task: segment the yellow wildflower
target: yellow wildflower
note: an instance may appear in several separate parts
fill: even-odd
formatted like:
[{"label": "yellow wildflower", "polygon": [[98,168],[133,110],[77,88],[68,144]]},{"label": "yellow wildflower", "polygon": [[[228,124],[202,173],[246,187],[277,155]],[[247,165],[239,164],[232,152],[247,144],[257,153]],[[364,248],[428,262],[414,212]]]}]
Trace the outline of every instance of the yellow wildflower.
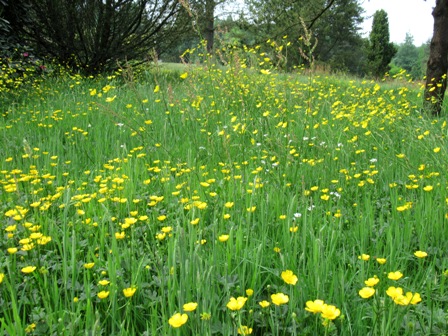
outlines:
[{"label": "yellow wildflower", "polygon": [[292,285],[294,285],[297,283],[298,279],[298,277],[290,270],[286,270],[281,273],[281,277],[285,283]]},{"label": "yellow wildflower", "polygon": [[198,305],[196,302],[190,302],[183,305],[183,310],[187,312],[190,312],[196,310],[196,309]]},{"label": "yellow wildflower", "polygon": [[375,289],[371,287],[364,287],[359,291],[359,295],[363,298],[365,299],[369,298],[375,294]]},{"label": "yellow wildflower", "polygon": [[285,294],[281,293],[275,293],[277,294],[272,294],[271,297],[272,303],[276,305],[280,305],[285,304],[289,302],[289,296]]},{"label": "yellow wildflower", "polygon": [[240,310],[245,304],[247,300],[247,298],[245,297],[239,297],[235,299],[234,297],[231,297],[229,301],[226,306],[229,309],[233,311],[238,310]]},{"label": "yellow wildflower", "polygon": [[188,315],[187,314],[183,314],[177,313],[170,318],[168,322],[174,328],[178,328],[185,324],[186,323],[188,319]]},{"label": "yellow wildflower", "polygon": [[322,312],[322,310],[324,305],[324,301],[322,300],[316,299],[318,300],[311,301],[307,301],[305,310],[306,310],[315,314],[318,313]]}]

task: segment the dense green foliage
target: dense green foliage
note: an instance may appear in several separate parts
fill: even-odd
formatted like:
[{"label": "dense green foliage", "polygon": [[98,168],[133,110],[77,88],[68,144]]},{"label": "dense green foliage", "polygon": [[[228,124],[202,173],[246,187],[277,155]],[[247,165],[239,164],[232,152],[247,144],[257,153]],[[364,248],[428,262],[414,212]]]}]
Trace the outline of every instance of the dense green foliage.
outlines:
[{"label": "dense green foliage", "polygon": [[[418,47],[414,45],[413,37],[408,33],[406,36],[404,43],[397,46],[397,52],[392,61],[392,66],[399,69],[399,70],[403,69],[414,79],[421,79],[425,76],[426,70],[426,64],[428,60],[429,52],[429,43],[423,44],[422,46]],[[391,74],[394,72],[392,68]]]},{"label": "dense green foliage", "polygon": [[[80,70],[89,75],[116,68],[118,61],[122,63],[128,60],[147,61],[153,50],[159,54],[170,48],[183,31],[187,23],[186,15],[178,1],[170,0],[157,1],[147,0],[56,0],[33,1],[24,0],[19,3],[26,7],[26,11],[22,12],[20,19],[11,21],[11,27],[22,41],[34,47],[35,51],[42,57],[46,56],[56,60],[60,64],[68,66],[72,69]],[[11,2],[7,6],[11,11],[10,16],[17,16],[16,9],[17,5]]]},{"label": "dense green foliage", "polygon": [[25,96],[6,107],[0,120],[0,226],[3,237],[0,241],[0,334],[19,335],[244,335],[422,335],[443,334],[448,328],[446,290],[448,283],[448,242],[445,235],[448,212],[446,118],[430,119],[420,112],[422,90],[416,84],[401,80],[374,82],[307,73],[286,74],[275,71],[276,57],[269,58],[263,49],[285,52],[287,40],[281,45],[221,50],[221,65],[210,60],[201,46],[191,57],[200,59],[197,65],[126,69],[108,77],[86,77],[68,74],[49,79],[21,93]]},{"label": "dense green foliage", "polygon": [[[299,38],[305,35],[304,29],[311,30],[314,39],[318,41],[314,53],[317,61],[323,66],[328,67],[334,71],[349,71],[360,75],[364,74],[366,60],[363,40],[359,33],[359,26],[362,22],[362,8],[357,0],[313,1],[285,1],[271,0],[267,1],[249,0],[251,17],[255,24],[251,28],[257,35],[256,43],[260,43],[268,39],[279,40],[286,34],[292,42],[290,49],[296,50],[300,47],[304,47]],[[307,62],[297,53],[292,51],[288,59],[289,66]]]},{"label": "dense green foliage", "polygon": [[389,69],[389,64],[397,51],[394,45],[389,40],[389,25],[387,13],[383,10],[375,11],[370,37],[368,53],[368,67],[371,74],[377,77],[382,77]]}]

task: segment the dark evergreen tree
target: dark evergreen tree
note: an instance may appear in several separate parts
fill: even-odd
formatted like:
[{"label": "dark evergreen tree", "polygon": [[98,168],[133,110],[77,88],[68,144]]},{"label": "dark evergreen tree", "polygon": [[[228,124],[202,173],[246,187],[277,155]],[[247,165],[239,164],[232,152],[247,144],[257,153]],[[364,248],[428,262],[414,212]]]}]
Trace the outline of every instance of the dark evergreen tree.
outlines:
[{"label": "dark evergreen tree", "polygon": [[379,10],[374,13],[372,28],[369,39],[370,43],[368,51],[368,69],[371,74],[376,77],[381,77],[390,70],[389,65],[396,52],[396,48],[390,41],[389,25],[387,13],[383,10]]},{"label": "dark evergreen tree", "polygon": [[19,33],[22,40],[34,45],[41,55],[45,54],[74,69],[78,69],[88,73],[96,73],[101,71],[115,68],[118,62],[129,60],[145,60],[154,48],[159,55],[179,39],[187,23],[186,15],[182,15],[183,9],[177,0],[42,0],[38,1],[30,0],[21,0],[20,4],[25,4],[27,8],[24,19],[11,23],[13,30]]}]

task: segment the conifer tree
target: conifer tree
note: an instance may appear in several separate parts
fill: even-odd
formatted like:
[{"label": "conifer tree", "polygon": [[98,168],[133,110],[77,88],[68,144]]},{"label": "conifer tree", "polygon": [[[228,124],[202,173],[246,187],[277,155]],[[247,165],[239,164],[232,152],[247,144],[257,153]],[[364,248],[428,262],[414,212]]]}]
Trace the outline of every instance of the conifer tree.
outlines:
[{"label": "conifer tree", "polygon": [[368,52],[368,67],[371,74],[376,77],[382,77],[385,73],[389,71],[389,65],[396,52],[396,48],[390,41],[389,25],[387,13],[383,10],[379,10],[374,13],[372,29],[370,34],[370,38]]}]

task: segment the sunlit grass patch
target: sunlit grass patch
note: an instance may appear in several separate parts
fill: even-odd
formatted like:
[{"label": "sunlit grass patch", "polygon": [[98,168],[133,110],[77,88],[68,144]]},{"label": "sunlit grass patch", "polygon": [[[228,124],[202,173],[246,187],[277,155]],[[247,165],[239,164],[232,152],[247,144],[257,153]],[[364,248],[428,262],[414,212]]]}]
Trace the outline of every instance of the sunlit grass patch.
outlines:
[{"label": "sunlit grass patch", "polygon": [[[419,90],[407,85],[392,87],[380,83],[337,78],[323,74],[286,74],[278,71],[260,50],[237,51],[226,65],[217,66],[206,58],[201,66],[183,66],[172,73],[163,67],[133,72],[101,78],[70,77],[43,82],[27,101],[16,105],[1,121],[0,204],[3,238],[0,245],[1,330],[11,334],[85,333],[170,335],[253,334],[427,334],[445,331],[447,264],[446,222],[448,217],[446,130],[446,118],[429,119],[419,113]],[[263,63],[257,70],[249,69],[244,54],[258,55]]]}]

